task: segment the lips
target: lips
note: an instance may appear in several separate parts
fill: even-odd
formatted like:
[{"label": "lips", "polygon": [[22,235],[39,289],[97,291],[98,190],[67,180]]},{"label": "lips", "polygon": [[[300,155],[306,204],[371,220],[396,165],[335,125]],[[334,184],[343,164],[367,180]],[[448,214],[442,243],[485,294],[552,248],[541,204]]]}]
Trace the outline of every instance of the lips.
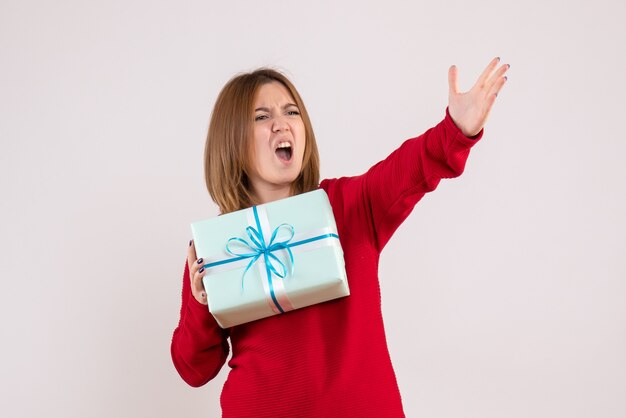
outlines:
[{"label": "lips", "polygon": [[280,160],[284,162],[288,162],[291,160],[293,153],[293,146],[291,141],[284,140],[282,141],[278,141],[275,147],[275,152],[277,156]]}]

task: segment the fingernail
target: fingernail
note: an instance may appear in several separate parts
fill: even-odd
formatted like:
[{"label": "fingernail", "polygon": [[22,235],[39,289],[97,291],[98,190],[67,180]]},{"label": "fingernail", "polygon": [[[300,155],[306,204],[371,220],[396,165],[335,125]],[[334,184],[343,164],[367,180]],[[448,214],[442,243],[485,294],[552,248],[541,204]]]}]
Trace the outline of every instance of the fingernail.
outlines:
[{"label": "fingernail", "polygon": [[202,264],[203,260],[203,258],[201,258],[197,260],[198,265],[199,264]]},{"label": "fingernail", "polygon": [[204,298],[206,297],[206,294],[203,292],[201,292],[201,297]]},{"label": "fingernail", "polygon": [[511,65],[509,64],[506,65],[508,66],[507,69],[510,69]]},{"label": "fingernail", "polygon": [[499,57],[497,57],[497,59],[499,62],[501,58]]},{"label": "fingernail", "polygon": [[505,81],[509,79],[508,78],[506,75],[504,78]]},{"label": "fingernail", "polygon": [[190,240],[189,242],[189,246],[191,246],[193,240]]},{"label": "fingernail", "polygon": [[205,272],[203,271],[205,270],[203,266],[199,271],[199,273]]}]

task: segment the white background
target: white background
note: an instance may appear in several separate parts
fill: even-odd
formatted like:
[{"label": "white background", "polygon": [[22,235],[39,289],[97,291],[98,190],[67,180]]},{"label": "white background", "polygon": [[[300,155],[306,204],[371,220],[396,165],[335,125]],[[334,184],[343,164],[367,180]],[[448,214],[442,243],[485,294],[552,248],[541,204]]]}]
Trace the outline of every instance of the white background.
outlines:
[{"label": "white background", "polygon": [[323,177],[360,174],[408,138],[418,135],[443,119],[447,98],[447,67],[458,65],[461,89],[468,89],[494,55],[511,64],[509,80],[499,96],[481,142],[473,150],[463,177],[447,181],[420,202],[383,252],[380,268],[384,315],[391,354],[408,417],[623,418],[626,414],[626,238],[626,137],[624,130],[626,6],[618,0],[501,2],[489,0],[342,2],[241,1],[237,2],[118,0],[97,2],[1,0],[0,5],[0,139],[1,281],[0,412],[7,417],[219,417],[219,395],[226,371],[201,389],[190,388],[176,375],[169,352],[171,334],[178,321],[181,282],[191,222],[216,215],[216,209],[204,187],[203,147],[211,109],[221,87],[236,73],[266,64],[283,69],[298,87],[311,114],[320,150]]}]

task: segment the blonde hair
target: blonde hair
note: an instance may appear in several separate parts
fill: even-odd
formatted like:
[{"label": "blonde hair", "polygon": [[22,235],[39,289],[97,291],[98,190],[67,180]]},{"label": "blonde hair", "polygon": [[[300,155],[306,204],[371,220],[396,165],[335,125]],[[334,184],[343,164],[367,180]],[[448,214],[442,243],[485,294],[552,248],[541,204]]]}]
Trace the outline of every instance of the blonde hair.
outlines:
[{"label": "blonde hair", "polygon": [[222,214],[246,208],[258,204],[253,197],[247,171],[252,150],[250,138],[254,119],[254,102],[257,91],[262,85],[273,82],[279,82],[289,91],[299,109],[305,129],[306,141],[301,171],[291,186],[291,195],[316,190],[319,184],[319,157],[313,129],[307,112],[301,97],[291,82],[281,72],[268,68],[260,68],[251,72],[240,74],[234,77],[224,86],[217,99],[212,113],[205,146],[204,172],[208,192],[219,207]]}]

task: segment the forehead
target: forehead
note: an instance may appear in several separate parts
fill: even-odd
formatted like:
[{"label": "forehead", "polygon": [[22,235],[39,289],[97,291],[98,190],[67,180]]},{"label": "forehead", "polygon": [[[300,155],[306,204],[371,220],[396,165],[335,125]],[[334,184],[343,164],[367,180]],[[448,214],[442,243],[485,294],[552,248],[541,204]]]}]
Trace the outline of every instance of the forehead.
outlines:
[{"label": "forehead", "polygon": [[295,103],[294,99],[285,86],[278,82],[275,81],[261,85],[258,89],[255,96],[255,108],[260,106],[267,107],[274,105],[282,106],[287,103]]}]

